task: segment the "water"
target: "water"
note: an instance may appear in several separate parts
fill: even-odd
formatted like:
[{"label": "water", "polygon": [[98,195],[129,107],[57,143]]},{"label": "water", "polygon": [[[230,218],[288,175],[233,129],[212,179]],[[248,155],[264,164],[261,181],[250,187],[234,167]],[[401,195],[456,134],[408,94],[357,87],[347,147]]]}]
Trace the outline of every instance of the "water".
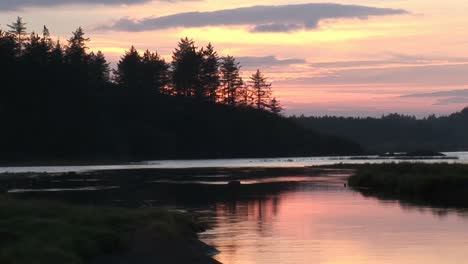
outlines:
[{"label": "water", "polygon": [[[59,199],[77,203],[134,206],[152,206],[195,213],[210,228],[199,236],[206,243],[215,246],[221,253],[214,258],[225,264],[387,264],[451,264],[468,263],[468,209],[431,208],[368,197],[343,185],[350,172],[340,171],[294,170],[285,169],[277,172],[266,169],[209,169],[197,170],[166,172],[153,178],[147,178],[140,184],[122,184],[118,181],[103,181],[92,174],[87,181],[59,177],[50,184],[81,184],[76,189],[53,187],[51,192],[46,189],[18,189],[9,195],[33,198]],[[241,164],[274,164],[280,167],[301,166],[337,162],[330,158],[297,158],[292,161],[288,159],[211,161],[206,163],[215,167],[228,167]],[[179,162],[159,162],[157,166],[151,162],[131,166],[191,167],[201,165],[203,161],[183,161]],[[232,179],[241,180],[242,185],[232,189],[225,184]],[[458,153],[461,158],[457,162],[466,162],[467,153]],[[143,172],[129,170],[121,178]],[[69,171],[71,167],[55,167],[54,171]]]},{"label": "water", "polygon": [[148,161],[136,162],[128,164],[112,165],[97,165],[75,166],[31,166],[9,167],[0,167],[0,173],[10,172],[12,173],[33,172],[40,173],[38,172],[60,173],[73,171],[77,172],[107,170],[132,169],[163,169],[186,168],[220,168],[218,167],[231,168],[262,167],[300,167],[309,166],[328,165],[340,163],[344,163],[348,164],[353,163],[374,163],[410,161],[428,162],[432,163],[441,162],[457,162],[468,163],[468,152],[447,152],[446,155],[452,157],[457,157],[457,160],[432,159],[430,160],[414,160],[382,159],[375,156],[360,156],[356,157],[352,156],[336,157],[306,157],[284,158],[245,159],[229,159],[195,160],[178,160]]},{"label": "water", "polygon": [[366,198],[356,192],[338,185],[333,180],[330,184],[307,182],[296,189],[269,195],[256,195],[243,199],[226,202],[219,202],[214,205],[213,212],[206,212],[205,221],[212,223],[214,227],[200,236],[208,244],[214,245],[222,253],[214,258],[225,264],[288,264],[352,263],[393,264],[451,264],[466,263],[468,259],[468,213],[460,212],[453,212],[449,210],[401,205],[397,202],[382,201],[372,198]]}]

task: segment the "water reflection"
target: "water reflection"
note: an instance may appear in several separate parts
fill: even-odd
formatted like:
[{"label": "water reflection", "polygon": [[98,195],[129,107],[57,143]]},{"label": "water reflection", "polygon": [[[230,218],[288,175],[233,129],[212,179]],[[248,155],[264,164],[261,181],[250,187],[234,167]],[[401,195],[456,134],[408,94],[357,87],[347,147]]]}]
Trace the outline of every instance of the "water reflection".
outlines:
[{"label": "water reflection", "polygon": [[[446,210],[401,206],[396,202],[387,201],[382,202],[339,187],[327,188],[309,187],[262,197],[253,197],[249,200],[222,202],[216,203],[215,214],[205,216],[204,221],[211,221],[213,228],[201,235],[205,241],[217,247],[222,253],[215,258],[225,264],[272,263],[423,263],[458,263],[468,257],[468,238],[466,234],[468,227],[468,220]],[[435,217],[434,212],[442,213],[443,217]]]},{"label": "water reflection", "polygon": [[[85,178],[93,181],[77,181],[80,175],[59,178],[43,182],[37,179],[32,182],[33,186],[52,188],[72,186],[80,188],[107,186],[121,186],[116,189],[89,191],[28,192],[11,194],[20,197],[55,199],[87,204],[113,205],[134,207],[151,206],[194,212],[211,228],[200,237],[221,251],[216,258],[224,264],[289,264],[329,263],[336,264],[414,264],[445,264],[464,263],[468,256],[468,216],[467,211],[429,207],[376,198],[344,187],[343,183],[349,174],[338,171],[321,172],[305,170],[301,173],[295,170],[224,170],[197,170],[168,172],[120,171],[107,177],[94,175]],[[232,179],[244,181],[243,185],[233,188],[224,183]],[[204,184],[204,182],[216,182],[222,184]],[[29,180],[23,184],[30,184]]]}]

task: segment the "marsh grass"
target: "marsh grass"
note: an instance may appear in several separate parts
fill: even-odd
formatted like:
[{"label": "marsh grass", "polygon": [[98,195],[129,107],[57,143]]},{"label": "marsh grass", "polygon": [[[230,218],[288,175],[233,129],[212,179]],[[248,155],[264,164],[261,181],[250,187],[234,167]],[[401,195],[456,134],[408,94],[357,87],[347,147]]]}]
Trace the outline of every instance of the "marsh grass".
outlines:
[{"label": "marsh grass", "polygon": [[143,228],[160,233],[170,239],[181,239],[188,236],[196,236],[197,226],[187,215],[158,210],[136,209],[137,210],[126,209],[72,206],[62,203],[46,201],[22,201],[0,196],[0,263],[5,264],[13,263],[20,264],[46,263],[51,264],[81,264],[95,256],[117,252],[125,250],[132,232],[139,228]]},{"label": "marsh grass", "polygon": [[464,207],[468,206],[468,165],[462,164],[455,164],[441,163],[435,164],[413,163],[390,163],[386,164],[376,164],[354,165],[353,167],[357,172],[349,178],[348,182],[351,187],[363,187],[368,189],[364,192],[373,193],[398,198],[413,200],[435,205],[450,206],[460,206]]}]

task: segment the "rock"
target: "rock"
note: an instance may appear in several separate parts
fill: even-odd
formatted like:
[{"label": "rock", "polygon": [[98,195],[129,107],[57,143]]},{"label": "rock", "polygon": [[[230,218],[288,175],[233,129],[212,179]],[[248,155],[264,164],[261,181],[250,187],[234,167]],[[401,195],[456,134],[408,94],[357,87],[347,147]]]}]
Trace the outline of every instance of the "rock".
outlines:
[{"label": "rock", "polygon": [[236,187],[241,186],[241,181],[236,180],[234,181],[230,181],[228,184],[229,187]]}]

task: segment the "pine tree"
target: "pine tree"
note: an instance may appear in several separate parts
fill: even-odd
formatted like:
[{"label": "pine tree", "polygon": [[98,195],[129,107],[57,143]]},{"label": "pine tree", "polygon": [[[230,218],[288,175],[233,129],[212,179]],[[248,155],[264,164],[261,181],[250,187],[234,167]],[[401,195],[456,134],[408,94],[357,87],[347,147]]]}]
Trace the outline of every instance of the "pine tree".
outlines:
[{"label": "pine tree", "polygon": [[36,67],[36,70],[41,71],[43,66],[45,68],[49,61],[49,55],[50,47],[48,43],[44,42],[40,36],[34,32],[31,33],[28,41],[24,43],[23,60],[25,60],[27,67]]},{"label": "pine tree", "polygon": [[252,91],[248,85],[246,85],[243,83],[242,87],[239,88],[237,98],[238,96],[238,104],[242,106],[246,106],[249,107],[254,105],[253,91]]},{"label": "pine tree", "polygon": [[75,104],[82,104],[84,100],[88,100],[90,95],[90,90],[88,78],[90,74],[89,71],[90,57],[87,53],[87,43],[91,40],[83,35],[86,35],[80,26],[76,31],[72,33],[72,37],[68,39],[68,42],[64,53],[65,65],[65,69],[64,73],[68,80],[66,87],[70,91]]},{"label": "pine tree", "polygon": [[59,40],[57,40],[53,45],[49,53],[50,75],[51,75],[50,79],[52,84],[52,89],[54,89],[54,96],[60,97],[60,93],[64,93],[63,84],[67,82],[68,75],[64,66],[65,62],[64,53],[64,49]]},{"label": "pine tree", "polygon": [[172,73],[172,84],[175,95],[192,96],[199,92],[196,91],[200,86],[200,82],[199,78],[202,58],[199,52],[198,53],[195,46],[193,40],[186,38],[179,41],[177,49],[173,52]]},{"label": "pine tree", "polygon": [[95,54],[92,52],[89,56],[89,80],[91,84],[97,86],[101,86],[101,87],[108,82],[109,82],[110,78],[110,68],[109,64],[105,58],[105,57],[101,51],[99,51]]},{"label": "pine tree", "polygon": [[73,35],[68,41],[68,45],[65,52],[65,56],[69,63],[73,64],[77,64],[86,63],[87,57],[86,50],[88,49],[87,44],[90,40],[90,39],[84,37],[85,33],[81,27],[79,27],[76,31],[72,33]]},{"label": "pine tree", "polygon": [[271,101],[269,107],[269,108],[272,113],[279,114],[283,111],[283,108],[278,100],[274,97]]},{"label": "pine tree", "polygon": [[206,48],[207,49],[202,50],[202,60],[200,74],[200,88],[201,92],[199,96],[209,99],[209,101],[216,102],[217,100],[217,93],[220,86],[219,65],[220,67],[219,57],[210,42]]},{"label": "pine tree", "polygon": [[64,50],[59,40],[58,39],[51,49],[50,54],[50,61],[51,65],[58,67],[61,67],[64,61]]},{"label": "pine tree", "polygon": [[271,83],[267,83],[266,79],[260,71],[261,70],[257,70],[257,72],[250,77],[250,81],[252,89],[253,89],[255,105],[257,109],[267,109],[269,108],[269,104],[271,100]]},{"label": "pine tree", "polygon": [[120,60],[117,65],[117,69],[114,72],[114,79],[118,84],[127,88],[134,92],[141,90],[142,85],[141,80],[141,72],[142,58],[137,51],[133,45],[125,54]]},{"label": "pine tree", "polygon": [[11,24],[6,26],[9,28],[10,28],[9,33],[13,34],[15,37],[18,44],[18,48],[21,50],[23,47],[23,42],[26,36],[26,23],[24,23],[22,18],[21,17],[17,17],[17,20]]},{"label": "pine tree", "polygon": [[0,71],[2,76],[6,76],[1,80],[0,91],[0,109],[4,109],[3,108],[5,104],[14,104],[12,99],[17,91],[19,89],[15,89],[15,86],[17,86],[17,70],[18,44],[14,35],[0,30]]},{"label": "pine tree", "polygon": [[47,89],[49,85],[48,79],[50,75],[48,71],[49,67],[49,47],[45,45],[40,36],[34,32],[32,32],[27,41],[24,42],[24,49],[21,58],[22,65],[21,67],[23,71],[27,73],[28,78],[24,78],[21,82],[23,83],[23,93],[28,95],[24,97],[24,102],[28,102],[28,105],[32,107],[35,104],[39,102],[45,103],[44,101],[48,94]]},{"label": "pine tree", "polygon": [[148,49],[144,54],[142,58],[142,81],[143,89],[147,92],[153,92],[157,94],[162,93],[165,89],[169,82],[169,66],[162,57],[161,58],[157,52],[150,52]]},{"label": "pine tree", "polygon": [[50,32],[48,28],[47,28],[44,24],[42,33],[42,37],[41,41],[44,46],[46,46],[49,51],[51,50],[53,46],[53,42],[50,36]]},{"label": "pine tree", "polygon": [[236,62],[235,58],[231,56],[227,56],[222,58],[220,70],[221,74],[221,85],[222,101],[226,104],[234,106],[236,105],[237,101],[238,90],[242,87],[243,81],[240,75],[240,66],[238,62]]}]

